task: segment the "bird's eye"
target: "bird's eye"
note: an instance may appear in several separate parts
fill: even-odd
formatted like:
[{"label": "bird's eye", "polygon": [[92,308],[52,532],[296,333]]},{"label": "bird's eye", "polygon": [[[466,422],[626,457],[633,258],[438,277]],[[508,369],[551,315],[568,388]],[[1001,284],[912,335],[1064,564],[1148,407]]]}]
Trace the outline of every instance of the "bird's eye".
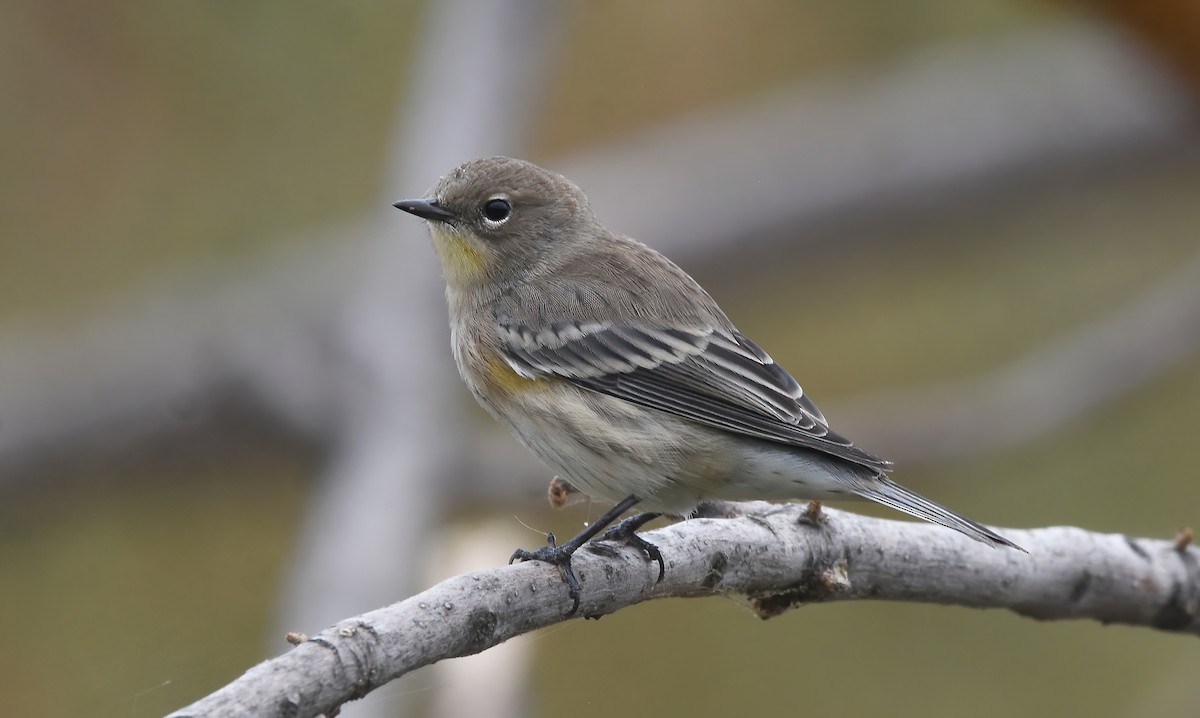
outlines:
[{"label": "bird's eye", "polygon": [[484,216],[489,222],[496,223],[500,223],[508,219],[511,213],[512,208],[510,202],[501,198],[493,198],[484,205],[483,212]]}]

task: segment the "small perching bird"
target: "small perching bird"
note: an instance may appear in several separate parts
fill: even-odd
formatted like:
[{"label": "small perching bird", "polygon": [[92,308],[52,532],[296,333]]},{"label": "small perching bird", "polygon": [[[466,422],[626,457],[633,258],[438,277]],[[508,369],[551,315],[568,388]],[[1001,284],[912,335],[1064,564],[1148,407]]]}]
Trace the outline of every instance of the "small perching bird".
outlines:
[{"label": "small perching bird", "polygon": [[792,376],[735,327],[699,283],[658,252],[605,228],[593,214],[585,194],[566,178],[527,162],[502,156],[469,161],[441,179],[428,198],[395,202],[394,206],[428,221],[447,285],[453,352],[461,376],[482,406],[555,472],[592,498],[618,503],[569,543],[519,551],[511,559],[540,560],[560,566],[577,610],[580,586],[571,566],[572,553],[636,504],[649,511],[627,519],[603,537],[632,542],[665,568],[657,548],[633,532],[660,514],[687,516],[703,500],[867,499],[958,531],[988,545],[1021,548],[1004,537],[889,480],[890,463],[863,450],[834,431]]}]

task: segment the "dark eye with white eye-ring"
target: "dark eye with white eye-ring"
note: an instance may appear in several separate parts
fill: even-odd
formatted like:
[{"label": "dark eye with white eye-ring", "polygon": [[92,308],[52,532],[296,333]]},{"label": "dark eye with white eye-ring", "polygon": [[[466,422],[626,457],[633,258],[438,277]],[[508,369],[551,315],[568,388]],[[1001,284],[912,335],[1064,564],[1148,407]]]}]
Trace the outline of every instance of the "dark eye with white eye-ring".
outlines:
[{"label": "dark eye with white eye-ring", "polygon": [[493,198],[486,202],[483,209],[483,214],[485,218],[489,223],[498,224],[507,220],[511,213],[512,208],[510,202],[502,198]]}]

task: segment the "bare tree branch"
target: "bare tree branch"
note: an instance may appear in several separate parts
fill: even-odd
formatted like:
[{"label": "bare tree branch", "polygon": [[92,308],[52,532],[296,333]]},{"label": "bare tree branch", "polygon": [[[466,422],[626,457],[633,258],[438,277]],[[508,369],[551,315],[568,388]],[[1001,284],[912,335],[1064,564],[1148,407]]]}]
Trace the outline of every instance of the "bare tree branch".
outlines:
[{"label": "bare tree branch", "polygon": [[[660,548],[668,564],[665,579],[656,585],[657,568],[630,547],[604,543],[579,552],[575,565],[583,586],[580,615],[595,618],[650,599],[725,595],[746,601],[764,619],[808,603],[867,599],[921,602],[1009,610],[1039,620],[1082,618],[1200,635],[1200,550],[1189,544],[1190,536],[1167,541],[1095,533],[1069,527],[1001,531],[1030,550],[1028,554],[991,548],[931,525],[871,518],[839,511],[806,512],[800,505],[739,504],[740,518],[690,520],[645,535]],[[172,715],[310,716],[337,711],[341,705],[413,670],[444,659],[478,653],[518,635],[565,621],[571,602],[557,570],[541,563],[527,563],[457,576],[397,604],[339,622],[285,654],[254,667],[227,686]]]}]

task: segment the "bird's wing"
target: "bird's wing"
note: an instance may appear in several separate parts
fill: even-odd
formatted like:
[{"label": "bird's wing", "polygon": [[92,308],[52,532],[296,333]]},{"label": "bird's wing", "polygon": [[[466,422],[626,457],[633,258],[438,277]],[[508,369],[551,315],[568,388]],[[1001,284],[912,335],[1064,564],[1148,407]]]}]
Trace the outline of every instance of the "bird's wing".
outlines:
[{"label": "bird's wing", "polygon": [[729,432],[785,444],[814,449],[875,470],[886,470],[891,464],[864,451],[830,429],[823,415],[804,393],[794,378],[753,342],[734,330],[717,327],[673,327],[617,326],[604,323],[566,321],[535,328],[508,323],[498,325],[508,364],[518,373],[530,379],[553,377],[568,380],[582,387]]}]

